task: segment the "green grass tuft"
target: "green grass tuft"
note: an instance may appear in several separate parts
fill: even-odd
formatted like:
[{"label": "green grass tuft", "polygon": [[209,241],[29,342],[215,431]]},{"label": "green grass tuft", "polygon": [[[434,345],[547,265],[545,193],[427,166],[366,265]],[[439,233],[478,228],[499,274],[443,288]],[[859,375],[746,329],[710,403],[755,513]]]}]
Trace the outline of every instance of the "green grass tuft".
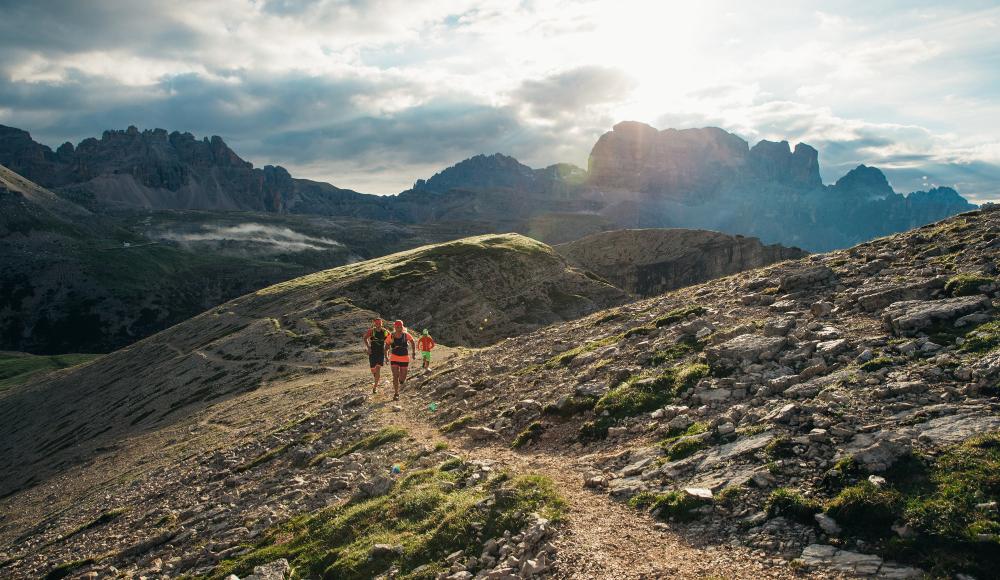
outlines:
[{"label": "green grass tuft", "polygon": [[96,564],[96,560],[92,558],[78,560],[69,562],[57,566],[51,570],[44,576],[44,580],[60,580],[71,575],[76,571],[86,566]]},{"label": "green grass tuft", "polygon": [[832,500],[826,504],[826,513],[834,518],[840,526],[853,535],[871,538],[883,537],[892,533],[890,529],[903,499],[899,492],[890,488],[881,488],[867,481],[845,488]]},{"label": "green grass tuft", "polygon": [[814,515],[822,510],[818,501],[808,498],[797,492],[786,488],[780,488],[773,491],[769,496],[765,504],[766,511],[770,517],[780,516],[807,524],[815,524]]},{"label": "green grass tuft", "polygon": [[[563,516],[565,506],[550,480],[538,476],[510,477],[502,473],[488,480],[461,486],[462,470],[427,469],[413,472],[400,480],[387,495],[325,509],[293,518],[290,522],[268,531],[250,552],[221,562],[211,574],[211,578],[223,578],[232,572],[244,577],[257,565],[286,557],[300,576],[351,579],[373,578],[395,567],[400,577],[432,577],[445,570],[440,564],[448,554],[458,551],[479,555],[484,539],[502,535],[505,530],[515,533],[528,523],[528,514],[535,512],[557,523]],[[371,549],[376,543],[402,547],[399,554],[371,558]],[[494,499],[490,505],[482,501],[488,498]]]},{"label": "green grass tuft", "polygon": [[654,321],[654,327],[659,328],[670,325],[685,319],[691,315],[699,316],[708,312],[704,307],[692,305],[690,306],[682,307],[671,311]]},{"label": "green grass tuft", "polygon": [[318,455],[310,461],[310,465],[315,465],[321,462],[327,457],[339,458],[358,451],[375,449],[385,444],[399,440],[408,436],[408,432],[404,429],[396,427],[386,427],[374,434],[349,444],[341,446]]},{"label": "green grass tuft", "polygon": [[872,359],[860,365],[859,369],[865,372],[875,372],[883,368],[893,366],[899,363],[899,359],[891,357],[881,356]]},{"label": "green grass tuft", "polygon": [[966,334],[964,338],[965,342],[961,345],[960,349],[965,352],[980,353],[985,353],[997,349],[1000,345],[1000,321],[992,321],[981,325]]},{"label": "green grass tuft", "polygon": [[945,285],[945,292],[952,296],[969,296],[979,294],[979,287],[992,284],[995,280],[994,278],[975,274],[959,274],[949,279]]},{"label": "green grass tuft", "polygon": [[524,446],[539,439],[544,431],[545,427],[541,422],[535,421],[529,425],[520,433],[516,436],[511,445],[512,448],[516,449]]},{"label": "green grass tuft", "polygon": [[651,411],[668,403],[673,399],[676,375],[673,370],[668,370],[649,380],[643,380],[636,376],[611,389],[598,400],[594,407],[594,412],[600,415],[606,412],[612,417],[620,419]]},{"label": "green grass tuft", "polygon": [[661,494],[646,492],[641,492],[630,498],[628,504],[635,509],[648,511],[655,514],[658,519],[685,522],[695,520],[700,516],[696,510],[708,504],[710,500],[694,497],[680,491],[671,491]]},{"label": "green grass tuft", "polygon": [[593,409],[598,399],[597,397],[587,396],[571,395],[561,409],[553,403],[546,405],[543,409],[543,413],[562,417],[570,417]]},{"label": "green grass tuft", "polygon": [[692,363],[676,369],[676,377],[674,394],[676,395],[692,388],[702,379],[708,376],[710,370],[707,364],[700,363]]},{"label": "green grass tuft", "polygon": [[704,437],[698,436],[685,436],[680,438],[666,449],[665,454],[669,460],[674,461],[686,458],[707,447],[708,443]]},{"label": "green grass tuft", "polygon": [[470,415],[465,415],[439,428],[440,433],[451,433],[461,429],[473,421],[474,417]]},{"label": "green grass tuft", "polygon": [[606,438],[608,434],[608,429],[614,424],[614,420],[609,417],[598,417],[597,419],[585,422],[579,429],[577,437],[580,442],[585,443],[601,440]]}]

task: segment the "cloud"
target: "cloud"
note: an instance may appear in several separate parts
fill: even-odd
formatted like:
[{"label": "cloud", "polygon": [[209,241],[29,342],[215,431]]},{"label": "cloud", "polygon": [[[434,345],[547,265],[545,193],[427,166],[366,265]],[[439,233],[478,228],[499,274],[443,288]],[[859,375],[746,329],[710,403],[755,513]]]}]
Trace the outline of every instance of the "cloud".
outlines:
[{"label": "cloud", "polygon": [[583,66],[556,73],[540,79],[525,80],[512,96],[515,102],[519,102],[529,109],[529,114],[536,117],[551,118],[578,114],[591,106],[616,103],[625,99],[636,86],[635,80],[620,70],[601,66]]},{"label": "cloud", "polygon": [[175,241],[185,245],[194,245],[206,243],[231,242],[240,242],[248,252],[263,254],[340,249],[345,247],[342,243],[328,238],[308,236],[285,227],[278,227],[257,223],[245,223],[235,226],[206,226],[197,232],[185,232],[169,231],[158,234],[159,238]]},{"label": "cloud", "polygon": [[975,0],[947,4],[895,2],[887,6],[851,1],[820,12],[810,3],[748,5],[734,0],[695,4],[611,0],[514,2],[502,0],[252,0],[48,1],[0,0],[0,123],[19,126],[53,146],[131,124],[223,136],[237,152],[257,164],[280,163],[304,176],[366,191],[390,193],[474,153],[501,151],[536,166],[562,161],[584,164],[595,139],[619,120],[634,119],[663,127],[720,126],[753,141],[764,138],[806,141],[820,149],[825,178],[830,182],[856,163],[883,165],[897,183],[916,183],[911,176],[924,167],[942,181],[952,176],[964,194],[997,190],[989,181],[1000,161],[1000,85],[995,56],[1000,50],[1000,6]]}]

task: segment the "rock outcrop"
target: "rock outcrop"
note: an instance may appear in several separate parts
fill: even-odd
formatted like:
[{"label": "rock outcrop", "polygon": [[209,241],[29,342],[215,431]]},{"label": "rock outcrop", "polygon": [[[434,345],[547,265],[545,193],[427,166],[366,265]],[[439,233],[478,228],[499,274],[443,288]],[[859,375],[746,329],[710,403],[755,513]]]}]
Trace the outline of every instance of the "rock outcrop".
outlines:
[{"label": "rock outcrop", "polygon": [[572,262],[599,275],[636,296],[649,296],[784,260],[800,258],[807,254],[802,250],[775,245],[764,245],[757,239],[700,230],[666,229],[645,229],[641,230],[621,230],[598,233],[556,247],[557,251]]},{"label": "rock outcrop", "polygon": [[255,168],[232,151],[219,136],[197,140],[192,134],[158,129],[140,131],[132,125],[126,129],[105,131],[100,139],[88,137],[75,146],[67,142],[55,151],[32,140],[26,131],[0,125],[0,163],[44,187],[56,190],[71,200],[91,209],[186,209],[326,213],[371,217],[386,209],[378,196],[368,196],[322,183],[293,179],[284,168],[272,166]]}]

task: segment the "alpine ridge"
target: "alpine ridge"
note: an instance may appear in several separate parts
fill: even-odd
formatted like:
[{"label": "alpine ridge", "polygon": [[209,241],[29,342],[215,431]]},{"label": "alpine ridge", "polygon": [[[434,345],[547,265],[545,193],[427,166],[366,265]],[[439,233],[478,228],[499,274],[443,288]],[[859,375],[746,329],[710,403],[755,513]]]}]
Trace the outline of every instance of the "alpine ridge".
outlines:
[{"label": "alpine ridge", "polygon": [[[572,223],[582,215],[613,228],[694,228],[757,237],[763,241],[818,251],[840,248],[929,223],[975,208],[951,188],[944,187],[908,195],[895,192],[879,169],[861,165],[828,187],[821,182],[817,150],[804,143],[760,141],[752,147],[743,139],[718,127],[658,130],[641,122],[625,121],[600,137],[590,153],[587,171],[566,163],[535,170],[504,154],[476,155],[415,183],[412,188],[393,196],[368,195],[318,182],[293,178],[282,166],[256,168],[240,158],[217,136],[199,140],[189,133],[136,129],[106,131],[100,139],[90,138],[75,146],[67,142],[55,151],[32,140],[26,131],[0,126],[0,163],[90,210],[168,209],[235,210],[334,216],[425,224],[448,222],[478,223],[481,231],[539,231],[534,223]],[[568,242],[560,232],[572,230],[568,228],[544,228],[558,233],[544,242]]]}]

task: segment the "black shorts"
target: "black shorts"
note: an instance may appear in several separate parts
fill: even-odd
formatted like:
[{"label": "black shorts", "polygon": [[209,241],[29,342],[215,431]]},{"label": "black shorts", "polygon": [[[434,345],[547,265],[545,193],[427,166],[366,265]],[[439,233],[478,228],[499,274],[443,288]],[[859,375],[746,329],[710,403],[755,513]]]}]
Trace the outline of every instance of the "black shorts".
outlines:
[{"label": "black shorts", "polygon": [[395,366],[403,368],[407,368],[409,363],[408,361],[404,362],[400,361],[394,361],[390,362],[391,366]]},{"label": "black shorts", "polygon": [[384,351],[379,351],[377,352],[373,350],[369,355],[370,368],[375,368],[378,366],[383,366],[385,363],[385,355]]}]

